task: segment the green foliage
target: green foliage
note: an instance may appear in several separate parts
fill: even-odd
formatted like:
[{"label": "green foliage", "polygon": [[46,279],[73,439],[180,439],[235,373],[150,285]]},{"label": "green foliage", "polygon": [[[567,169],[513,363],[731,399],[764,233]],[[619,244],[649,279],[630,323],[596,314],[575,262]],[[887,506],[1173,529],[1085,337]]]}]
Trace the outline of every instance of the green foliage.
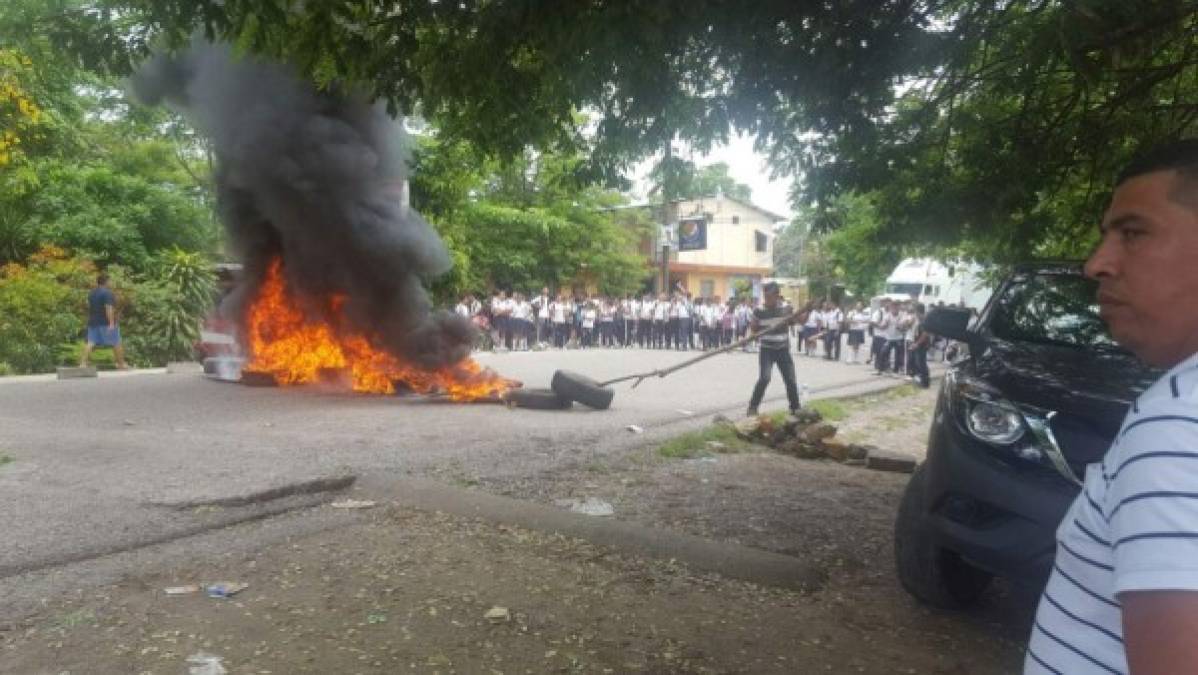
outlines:
[{"label": "green foliage", "polygon": [[163,253],[156,262],[154,274],[129,288],[128,308],[122,318],[122,338],[127,342],[129,352],[137,362],[147,365],[162,365],[170,361],[191,359],[193,347],[199,336],[200,325],[206,313],[211,310],[216,291],[216,281],[209,262],[202,255],[176,250]]},{"label": "green foliage", "polygon": [[[467,140],[490,155],[516,159],[531,145],[583,157],[575,173],[616,182],[628,165],[681,137],[701,151],[735,131],[753,134],[778,175],[801,177],[793,204],[831,209],[843,193],[875,194],[883,239],[904,246],[952,248],[965,257],[1011,260],[1032,255],[1078,254],[1088,246],[1112,176],[1136,149],[1151,142],[1198,133],[1198,60],[1195,55],[1198,8],[1191,0],[948,2],[849,0],[838,2],[680,0],[541,3],[533,16],[525,3],[352,0],[335,3],[280,3],[273,0],[101,0],[93,12],[64,11],[47,34],[88,62],[123,70],[153,40],[181,46],[199,29],[250,51],[288,59],[323,85],[343,81],[362,85],[397,110],[419,110],[450,138]],[[579,121],[577,110],[596,110],[598,121]]]},{"label": "green foliage", "polygon": [[61,343],[81,336],[87,289],[95,268],[90,262],[67,256],[60,251],[47,248],[32,257],[28,265],[9,264],[0,269],[0,360],[15,371],[22,373],[51,370],[58,362],[58,347]]},{"label": "green foliage", "polygon": [[447,279],[441,280],[435,289],[443,300],[468,291],[479,292],[498,287],[530,293],[543,287],[564,288],[574,285],[592,286],[607,294],[623,295],[639,288],[646,271],[636,248],[647,224],[635,215],[610,210],[624,200],[620,196],[578,184],[575,173],[580,160],[575,157],[529,151],[509,163],[486,159],[479,151],[464,142],[424,139],[413,156],[412,205],[432,221],[453,255],[455,267]]},{"label": "green foliage", "polygon": [[697,167],[692,161],[668,155],[657,162],[650,171],[649,180],[653,187],[649,194],[659,196],[665,194],[670,199],[695,199],[712,197],[718,193],[747,202],[751,200],[751,189],[748,185],[738,182],[729,175],[729,166],[723,162],[718,162],[702,167]]}]

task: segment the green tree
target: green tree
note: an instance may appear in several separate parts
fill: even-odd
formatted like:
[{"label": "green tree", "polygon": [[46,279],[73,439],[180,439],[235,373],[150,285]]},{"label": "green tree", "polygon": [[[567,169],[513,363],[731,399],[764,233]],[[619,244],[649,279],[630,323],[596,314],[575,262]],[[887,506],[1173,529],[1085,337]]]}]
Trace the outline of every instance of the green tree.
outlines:
[{"label": "green tree", "polygon": [[513,161],[487,159],[480,151],[464,141],[423,138],[413,156],[412,204],[435,225],[454,257],[455,269],[435,287],[442,299],[468,291],[481,292],[495,287],[530,292],[544,286],[559,288],[575,283],[593,284],[608,293],[623,294],[639,288],[645,274],[644,263],[635,251],[648,223],[630,214],[612,209],[626,201],[620,195],[579,183],[576,170],[582,160],[576,156],[527,150]]},{"label": "green tree", "polygon": [[[322,84],[346,81],[361,84],[400,111],[420,110],[446,134],[503,157],[519,157],[529,145],[579,151],[586,160],[579,170],[614,184],[631,162],[682,138],[702,151],[735,131],[754,134],[778,175],[802,177],[794,205],[831,208],[842,193],[875,193],[885,238],[903,244],[955,247],[1004,259],[1039,254],[1075,253],[1087,245],[1114,171],[1145,143],[1198,132],[1197,6],[1191,0],[984,0],[852,0],[837,2],[683,0],[564,2],[537,5],[496,1],[361,0],[333,3],[279,3],[272,0],[101,0],[100,12],[66,14],[54,32],[90,63],[125,68],[154,40],[181,46],[199,29],[251,51],[289,60]],[[599,120],[579,124],[577,110],[597,110]]]}]

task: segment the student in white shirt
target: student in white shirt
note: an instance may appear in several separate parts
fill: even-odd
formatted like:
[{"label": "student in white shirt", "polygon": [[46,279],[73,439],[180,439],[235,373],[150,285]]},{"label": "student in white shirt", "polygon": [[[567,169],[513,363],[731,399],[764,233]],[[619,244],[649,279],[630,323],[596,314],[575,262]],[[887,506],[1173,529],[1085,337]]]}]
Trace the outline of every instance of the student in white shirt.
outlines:
[{"label": "student in white shirt", "polygon": [[652,333],[653,337],[653,344],[654,348],[661,349],[665,348],[666,342],[666,331],[670,310],[670,303],[668,298],[665,294],[661,294],[653,307],[652,321],[653,329]]},{"label": "student in white shirt", "polygon": [[[897,353],[903,348],[903,330],[901,326],[901,317],[899,313],[898,304],[887,300],[884,304],[884,309],[882,317],[876,328],[883,340],[883,344],[875,359],[876,374],[881,375],[893,368],[894,372],[898,372],[898,358]],[[893,357],[893,365],[891,353],[897,354]]]},{"label": "student in white shirt", "polygon": [[571,304],[566,299],[564,294],[559,293],[556,299],[550,306],[550,314],[553,325],[553,338],[555,347],[561,349],[565,347],[569,337],[569,324],[573,311]]},{"label": "student in white shirt", "polygon": [[848,363],[855,364],[860,362],[860,349],[865,340],[866,332],[870,322],[870,314],[865,309],[861,302],[857,302],[848,317],[849,327],[848,344],[850,348],[850,354],[848,358]]},{"label": "student in white shirt", "polygon": [[653,338],[652,334],[654,311],[654,302],[652,296],[646,294],[639,304],[638,309],[637,342],[641,348],[648,348],[652,346]]},{"label": "student in white shirt", "polygon": [[819,334],[823,321],[822,312],[817,309],[813,309],[808,315],[800,332],[800,335],[803,346],[803,351],[806,356],[810,357],[814,356],[815,348],[815,338]]},{"label": "student in white shirt", "polygon": [[822,316],[824,336],[824,358],[828,360],[839,361],[841,350],[841,331],[844,315],[839,306],[832,302],[827,302]]},{"label": "student in white shirt", "polygon": [[595,342],[595,331],[597,316],[597,312],[593,302],[588,302],[582,307],[581,314],[581,336],[580,341],[582,347],[587,348],[594,346]]},{"label": "student in white shirt", "polygon": [[1168,371],[1132,403],[1120,431],[1101,463],[1088,465],[1081,490],[1058,528],[1055,564],[1037,612],[1025,660],[1025,675],[1096,672],[1159,675],[1196,672],[1198,659],[1198,441],[1198,239],[1198,139],[1171,142],[1138,158],[1121,174],[1100,227],[1101,241],[1084,266],[1087,276],[1098,281],[1097,302],[1114,338],[1146,364]]}]

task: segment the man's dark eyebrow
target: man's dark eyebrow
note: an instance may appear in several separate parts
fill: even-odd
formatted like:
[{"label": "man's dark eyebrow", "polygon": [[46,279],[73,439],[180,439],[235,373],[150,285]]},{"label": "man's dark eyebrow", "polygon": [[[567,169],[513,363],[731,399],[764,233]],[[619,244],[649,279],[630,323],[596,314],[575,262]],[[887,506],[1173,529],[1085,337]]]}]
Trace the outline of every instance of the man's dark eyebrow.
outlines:
[{"label": "man's dark eyebrow", "polygon": [[1100,232],[1105,232],[1111,229],[1118,229],[1131,224],[1144,221],[1139,215],[1132,213],[1123,215],[1109,222],[1102,222],[1099,226]]}]

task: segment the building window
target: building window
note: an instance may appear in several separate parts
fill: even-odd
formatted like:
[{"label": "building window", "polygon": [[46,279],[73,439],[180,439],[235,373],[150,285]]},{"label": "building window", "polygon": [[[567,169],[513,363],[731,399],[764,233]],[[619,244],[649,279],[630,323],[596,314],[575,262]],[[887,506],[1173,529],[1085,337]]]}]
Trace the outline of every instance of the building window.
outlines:
[{"label": "building window", "polygon": [[740,220],[738,215],[733,215],[731,219],[732,224],[736,225],[740,223]]},{"label": "building window", "polygon": [[715,282],[711,279],[703,279],[700,283],[700,296],[703,298],[712,298],[715,294]]},{"label": "building window", "polygon": [[768,249],[768,236],[759,231],[755,231],[755,250],[759,253],[765,253]]}]

